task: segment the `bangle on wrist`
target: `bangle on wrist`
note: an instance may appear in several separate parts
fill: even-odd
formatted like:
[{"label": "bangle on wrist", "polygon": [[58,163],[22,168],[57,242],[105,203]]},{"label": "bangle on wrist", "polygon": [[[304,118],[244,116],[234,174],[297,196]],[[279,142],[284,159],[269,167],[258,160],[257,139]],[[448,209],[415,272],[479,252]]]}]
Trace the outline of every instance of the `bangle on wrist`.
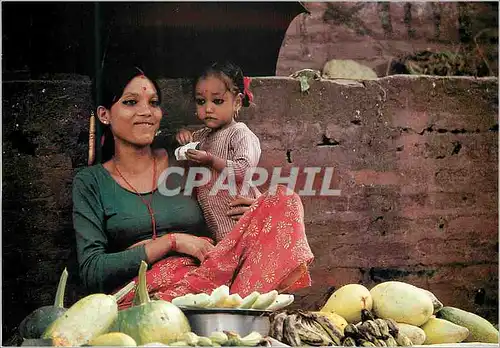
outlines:
[{"label": "bangle on wrist", "polygon": [[174,234],[168,234],[167,237],[170,243],[170,251],[175,251],[177,246],[176,242],[176,238]]}]

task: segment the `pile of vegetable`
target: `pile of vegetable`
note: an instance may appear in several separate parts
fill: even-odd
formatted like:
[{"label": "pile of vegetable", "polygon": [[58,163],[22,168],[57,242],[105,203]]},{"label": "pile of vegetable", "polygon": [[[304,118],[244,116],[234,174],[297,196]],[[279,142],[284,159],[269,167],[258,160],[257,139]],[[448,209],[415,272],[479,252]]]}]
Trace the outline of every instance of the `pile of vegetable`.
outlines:
[{"label": "pile of vegetable", "polygon": [[[135,286],[133,282],[113,296],[100,293],[89,295],[79,300],[69,308],[55,318],[47,316],[37,322],[32,321],[33,315],[28,316],[25,327],[31,328],[36,325],[38,330],[31,337],[51,340],[53,346],[69,346],[98,345],[113,346],[117,345],[132,346],[156,343],[167,344],[181,340],[185,334],[191,331],[189,323],[183,312],[176,306],[169,302],[161,300],[151,300],[147,291],[146,282],[147,263],[142,262],[140,268],[133,306],[119,312],[117,302]],[[56,298],[56,308],[60,308],[62,295],[60,290]],[[65,282],[65,277],[61,282],[59,287],[63,289]],[[23,329],[22,333],[35,331]],[[39,334],[43,329],[43,334]]]},{"label": "pile of vegetable", "polygon": [[[39,308],[25,318],[19,328],[22,338],[41,338],[50,340],[53,346],[219,346],[271,346],[272,338],[291,346],[356,346],[373,347],[454,344],[462,342],[499,344],[499,332],[491,323],[476,314],[457,308],[443,305],[432,292],[404,282],[392,281],[380,283],[369,290],[361,284],[347,284],[335,291],[319,311],[289,310],[282,309],[293,302],[293,295],[281,294],[274,290],[264,294],[255,292],[243,298],[236,294],[230,294],[228,286],[221,286],[210,294],[190,294],[174,299],[172,303],[162,300],[151,300],[147,291],[146,277],[147,263],[141,262],[137,284],[131,283],[113,296],[101,293],[87,295],[68,308],[64,308],[64,293],[68,275],[66,268],[62,273],[53,306]],[[236,332],[228,331],[213,332],[209,337],[200,336],[193,332],[182,308],[232,308],[262,310],[271,310],[269,336],[264,337],[257,331],[242,337]],[[134,306],[119,312],[117,302],[135,287]]]},{"label": "pile of vegetable", "polygon": [[[272,316],[271,336],[292,346],[312,345],[317,346],[331,345],[377,347],[446,344],[454,344],[462,342],[487,343],[499,343],[499,332],[490,322],[475,314],[453,307],[445,306],[429,291],[404,282],[390,281],[376,285],[370,290],[359,284],[348,284],[334,292],[319,312],[310,313],[283,311]],[[332,330],[324,326],[311,322],[311,318],[317,321],[318,313],[333,316],[330,320],[340,330]]]},{"label": "pile of vegetable", "polygon": [[256,291],[243,298],[238,294],[230,294],[228,286],[222,285],[212,291],[210,295],[204,293],[196,294],[189,294],[172,299],[172,303],[180,307],[193,308],[229,308],[246,309],[269,310],[273,311],[281,309],[291,304],[294,300],[294,296],[290,294],[280,294],[275,290],[262,294]]},{"label": "pile of vegetable", "polygon": [[[63,306],[64,294],[68,272],[64,270],[58,288],[54,306],[47,306],[38,309],[26,317],[20,326],[20,332],[24,339],[49,339],[53,346],[203,346],[219,347],[224,346],[252,346],[261,345],[270,346],[270,342],[257,332],[252,332],[242,338],[237,332],[228,331],[214,332],[208,337],[199,336],[191,330],[188,319],[179,307],[172,303],[161,300],[151,300],[147,291],[146,276],[147,264],[143,261],[140,266],[137,285],[132,282],[113,296],[99,293],[89,295],[79,300],[68,309]],[[277,290],[262,294],[255,292],[243,299],[239,296],[231,295],[227,286],[221,286],[213,291],[211,296],[204,294],[189,294],[174,300],[189,307],[236,308],[257,309],[270,308],[281,308],[293,302],[293,295],[278,295]],[[132,307],[119,311],[117,302],[135,287],[136,292]],[[207,301],[198,302],[201,297]]]}]

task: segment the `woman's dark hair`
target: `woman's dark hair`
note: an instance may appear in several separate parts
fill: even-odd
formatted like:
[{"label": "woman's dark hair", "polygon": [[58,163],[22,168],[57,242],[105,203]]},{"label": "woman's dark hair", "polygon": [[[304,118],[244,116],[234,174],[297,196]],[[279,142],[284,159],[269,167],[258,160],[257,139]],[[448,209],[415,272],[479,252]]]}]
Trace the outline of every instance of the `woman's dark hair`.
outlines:
[{"label": "woman's dark hair", "polygon": [[246,93],[244,83],[244,76],[241,68],[238,66],[228,61],[222,63],[216,62],[205,68],[193,81],[193,93],[194,95],[197,83],[201,80],[211,76],[219,78],[224,82],[228,90],[229,90],[235,94],[242,93],[243,95],[242,102],[242,106],[246,107],[250,106],[250,96]]},{"label": "woman's dark hair", "polygon": [[[143,70],[136,66],[130,65],[122,65],[119,63],[111,63],[106,66],[104,66],[92,82],[92,86],[95,108],[102,106],[109,110],[116,101],[121,97],[126,86],[134,78],[143,75],[147,77],[152,82],[157,92],[159,101],[161,104],[161,91],[155,79],[145,74]],[[102,123],[97,119],[99,126],[102,130],[102,134],[105,138],[101,148],[101,163],[111,159],[114,154],[114,141],[110,126]],[[99,151],[97,147],[101,146],[101,139],[97,139],[96,144],[96,152]]]}]

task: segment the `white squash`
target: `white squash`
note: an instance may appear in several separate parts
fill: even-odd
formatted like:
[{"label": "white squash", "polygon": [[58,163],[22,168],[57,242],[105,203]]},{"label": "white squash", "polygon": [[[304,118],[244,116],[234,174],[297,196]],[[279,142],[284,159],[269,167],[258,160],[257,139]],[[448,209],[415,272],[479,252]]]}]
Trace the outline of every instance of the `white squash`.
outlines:
[{"label": "white squash", "polygon": [[388,281],[374,286],[370,291],[373,301],[373,307],[372,311],[378,318],[390,318],[400,323],[404,323],[416,326],[420,326],[426,322],[433,314],[434,307],[431,298],[422,289],[407,283],[395,281]]}]

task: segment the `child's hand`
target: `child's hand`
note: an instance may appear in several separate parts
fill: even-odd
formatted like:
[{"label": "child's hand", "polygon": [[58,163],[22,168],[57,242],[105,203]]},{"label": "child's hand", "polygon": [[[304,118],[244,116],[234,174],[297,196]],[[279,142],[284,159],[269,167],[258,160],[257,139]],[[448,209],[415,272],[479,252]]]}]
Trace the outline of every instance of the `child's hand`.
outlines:
[{"label": "child's hand", "polygon": [[199,150],[190,149],[186,151],[186,158],[191,161],[201,164],[206,165],[211,165],[213,160],[213,156],[209,153],[205,151]]},{"label": "child's hand", "polygon": [[182,145],[188,144],[189,143],[193,141],[192,132],[186,129],[180,129],[176,135],[176,140]]}]

